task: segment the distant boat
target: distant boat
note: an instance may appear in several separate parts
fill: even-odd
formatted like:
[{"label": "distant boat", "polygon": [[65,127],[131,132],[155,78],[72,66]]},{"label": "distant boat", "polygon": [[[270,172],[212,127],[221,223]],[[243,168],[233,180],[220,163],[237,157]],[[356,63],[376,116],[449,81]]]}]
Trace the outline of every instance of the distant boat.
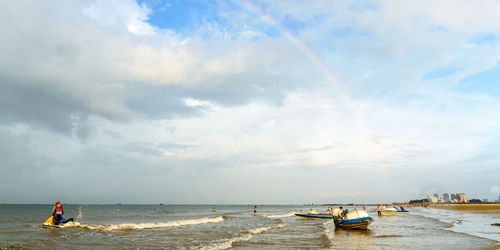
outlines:
[{"label": "distant boat", "polygon": [[377,209],[378,214],[384,216],[404,216],[409,215],[409,211],[406,210],[402,207],[399,208],[395,207],[381,207]]},{"label": "distant boat", "polygon": [[374,221],[369,215],[366,211],[355,211],[351,212],[345,212],[340,216],[335,216],[333,217],[334,223],[337,228],[367,230],[369,225]]},{"label": "distant boat", "polygon": [[328,213],[321,213],[314,209],[311,209],[307,212],[309,213],[295,213],[295,215],[302,219],[312,220],[317,219],[332,219],[333,217],[333,215]]}]

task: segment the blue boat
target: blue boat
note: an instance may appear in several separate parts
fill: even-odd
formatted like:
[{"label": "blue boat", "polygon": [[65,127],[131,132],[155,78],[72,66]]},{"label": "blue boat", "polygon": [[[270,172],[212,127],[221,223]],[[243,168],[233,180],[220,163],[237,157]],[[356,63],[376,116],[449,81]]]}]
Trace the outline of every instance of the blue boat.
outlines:
[{"label": "blue boat", "polygon": [[335,216],[333,217],[334,223],[337,228],[352,229],[356,229],[367,230],[369,225],[374,221],[373,218],[370,217],[366,211],[352,211],[354,212],[346,213],[346,212],[339,216]]},{"label": "blue boat", "polygon": [[309,213],[296,213],[295,215],[302,219],[314,220],[317,219],[332,219],[333,217],[333,215],[328,213],[320,213],[314,209],[311,209],[307,212]]}]

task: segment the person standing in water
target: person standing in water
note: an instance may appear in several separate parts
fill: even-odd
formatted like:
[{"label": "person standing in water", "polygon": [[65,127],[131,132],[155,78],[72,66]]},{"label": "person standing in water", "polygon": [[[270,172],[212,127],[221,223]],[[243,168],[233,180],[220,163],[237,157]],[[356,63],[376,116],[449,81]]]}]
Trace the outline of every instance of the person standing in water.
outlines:
[{"label": "person standing in water", "polygon": [[62,219],[62,215],[64,214],[64,210],[62,205],[60,201],[56,201],[54,206],[52,210],[53,222],[53,224],[58,225],[59,223]]},{"label": "person standing in water", "polygon": [[256,216],[257,210],[257,206],[254,206],[254,216]]}]

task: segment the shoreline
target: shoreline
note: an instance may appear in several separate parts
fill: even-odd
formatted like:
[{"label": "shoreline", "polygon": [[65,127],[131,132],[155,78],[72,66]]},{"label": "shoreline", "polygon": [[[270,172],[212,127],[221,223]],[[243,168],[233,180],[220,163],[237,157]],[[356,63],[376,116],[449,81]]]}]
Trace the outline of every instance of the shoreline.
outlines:
[{"label": "shoreline", "polygon": [[491,215],[496,219],[500,219],[500,203],[495,203],[497,204],[430,204],[427,206],[428,208],[441,209],[459,211],[480,214],[487,214]]},{"label": "shoreline", "polygon": [[[425,208],[432,209],[450,210],[463,213],[474,214],[480,214],[487,217],[481,217],[484,218],[490,218],[488,219],[483,219],[484,226],[489,227],[487,231],[491,234],[490,230],[495,230],[490,228],[499,227],[497,220],[500,220],[500,203],[491,203],[489,204],[429,204]],[[491,238],[490,235],[484,235],[484,232],[479,234],[467,232],[460,229],[453,229],[454,227],[448,229],[458,233],[463,233],[490,240],[494,242],[493,246],[484,249],[500,250],[500,241],[495,237]]]}]

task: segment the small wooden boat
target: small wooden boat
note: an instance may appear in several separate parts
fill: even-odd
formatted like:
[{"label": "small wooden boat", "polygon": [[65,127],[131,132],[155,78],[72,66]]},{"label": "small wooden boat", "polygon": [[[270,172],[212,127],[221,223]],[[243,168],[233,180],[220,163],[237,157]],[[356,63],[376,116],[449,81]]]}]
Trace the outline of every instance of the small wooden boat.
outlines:
[{"label": "small wooden boat", "polygon": [[333,221],[334,219],[334,223],[337,228],[350,229],[354,229],[367,230],[369,225],[374,221],[373,218],[370,217],[366,211],[354,211],[349,213],[345,213],[341,216],[334,216]]},{"label": "small wooden boat", "polygon": [[328,213],[320,213],[314,209],[311,209],[307,212],[309,213],[295,213],[295,215],[302,219],[314,220],[321,219],[332,219],[333,217],[333,215]]}]

